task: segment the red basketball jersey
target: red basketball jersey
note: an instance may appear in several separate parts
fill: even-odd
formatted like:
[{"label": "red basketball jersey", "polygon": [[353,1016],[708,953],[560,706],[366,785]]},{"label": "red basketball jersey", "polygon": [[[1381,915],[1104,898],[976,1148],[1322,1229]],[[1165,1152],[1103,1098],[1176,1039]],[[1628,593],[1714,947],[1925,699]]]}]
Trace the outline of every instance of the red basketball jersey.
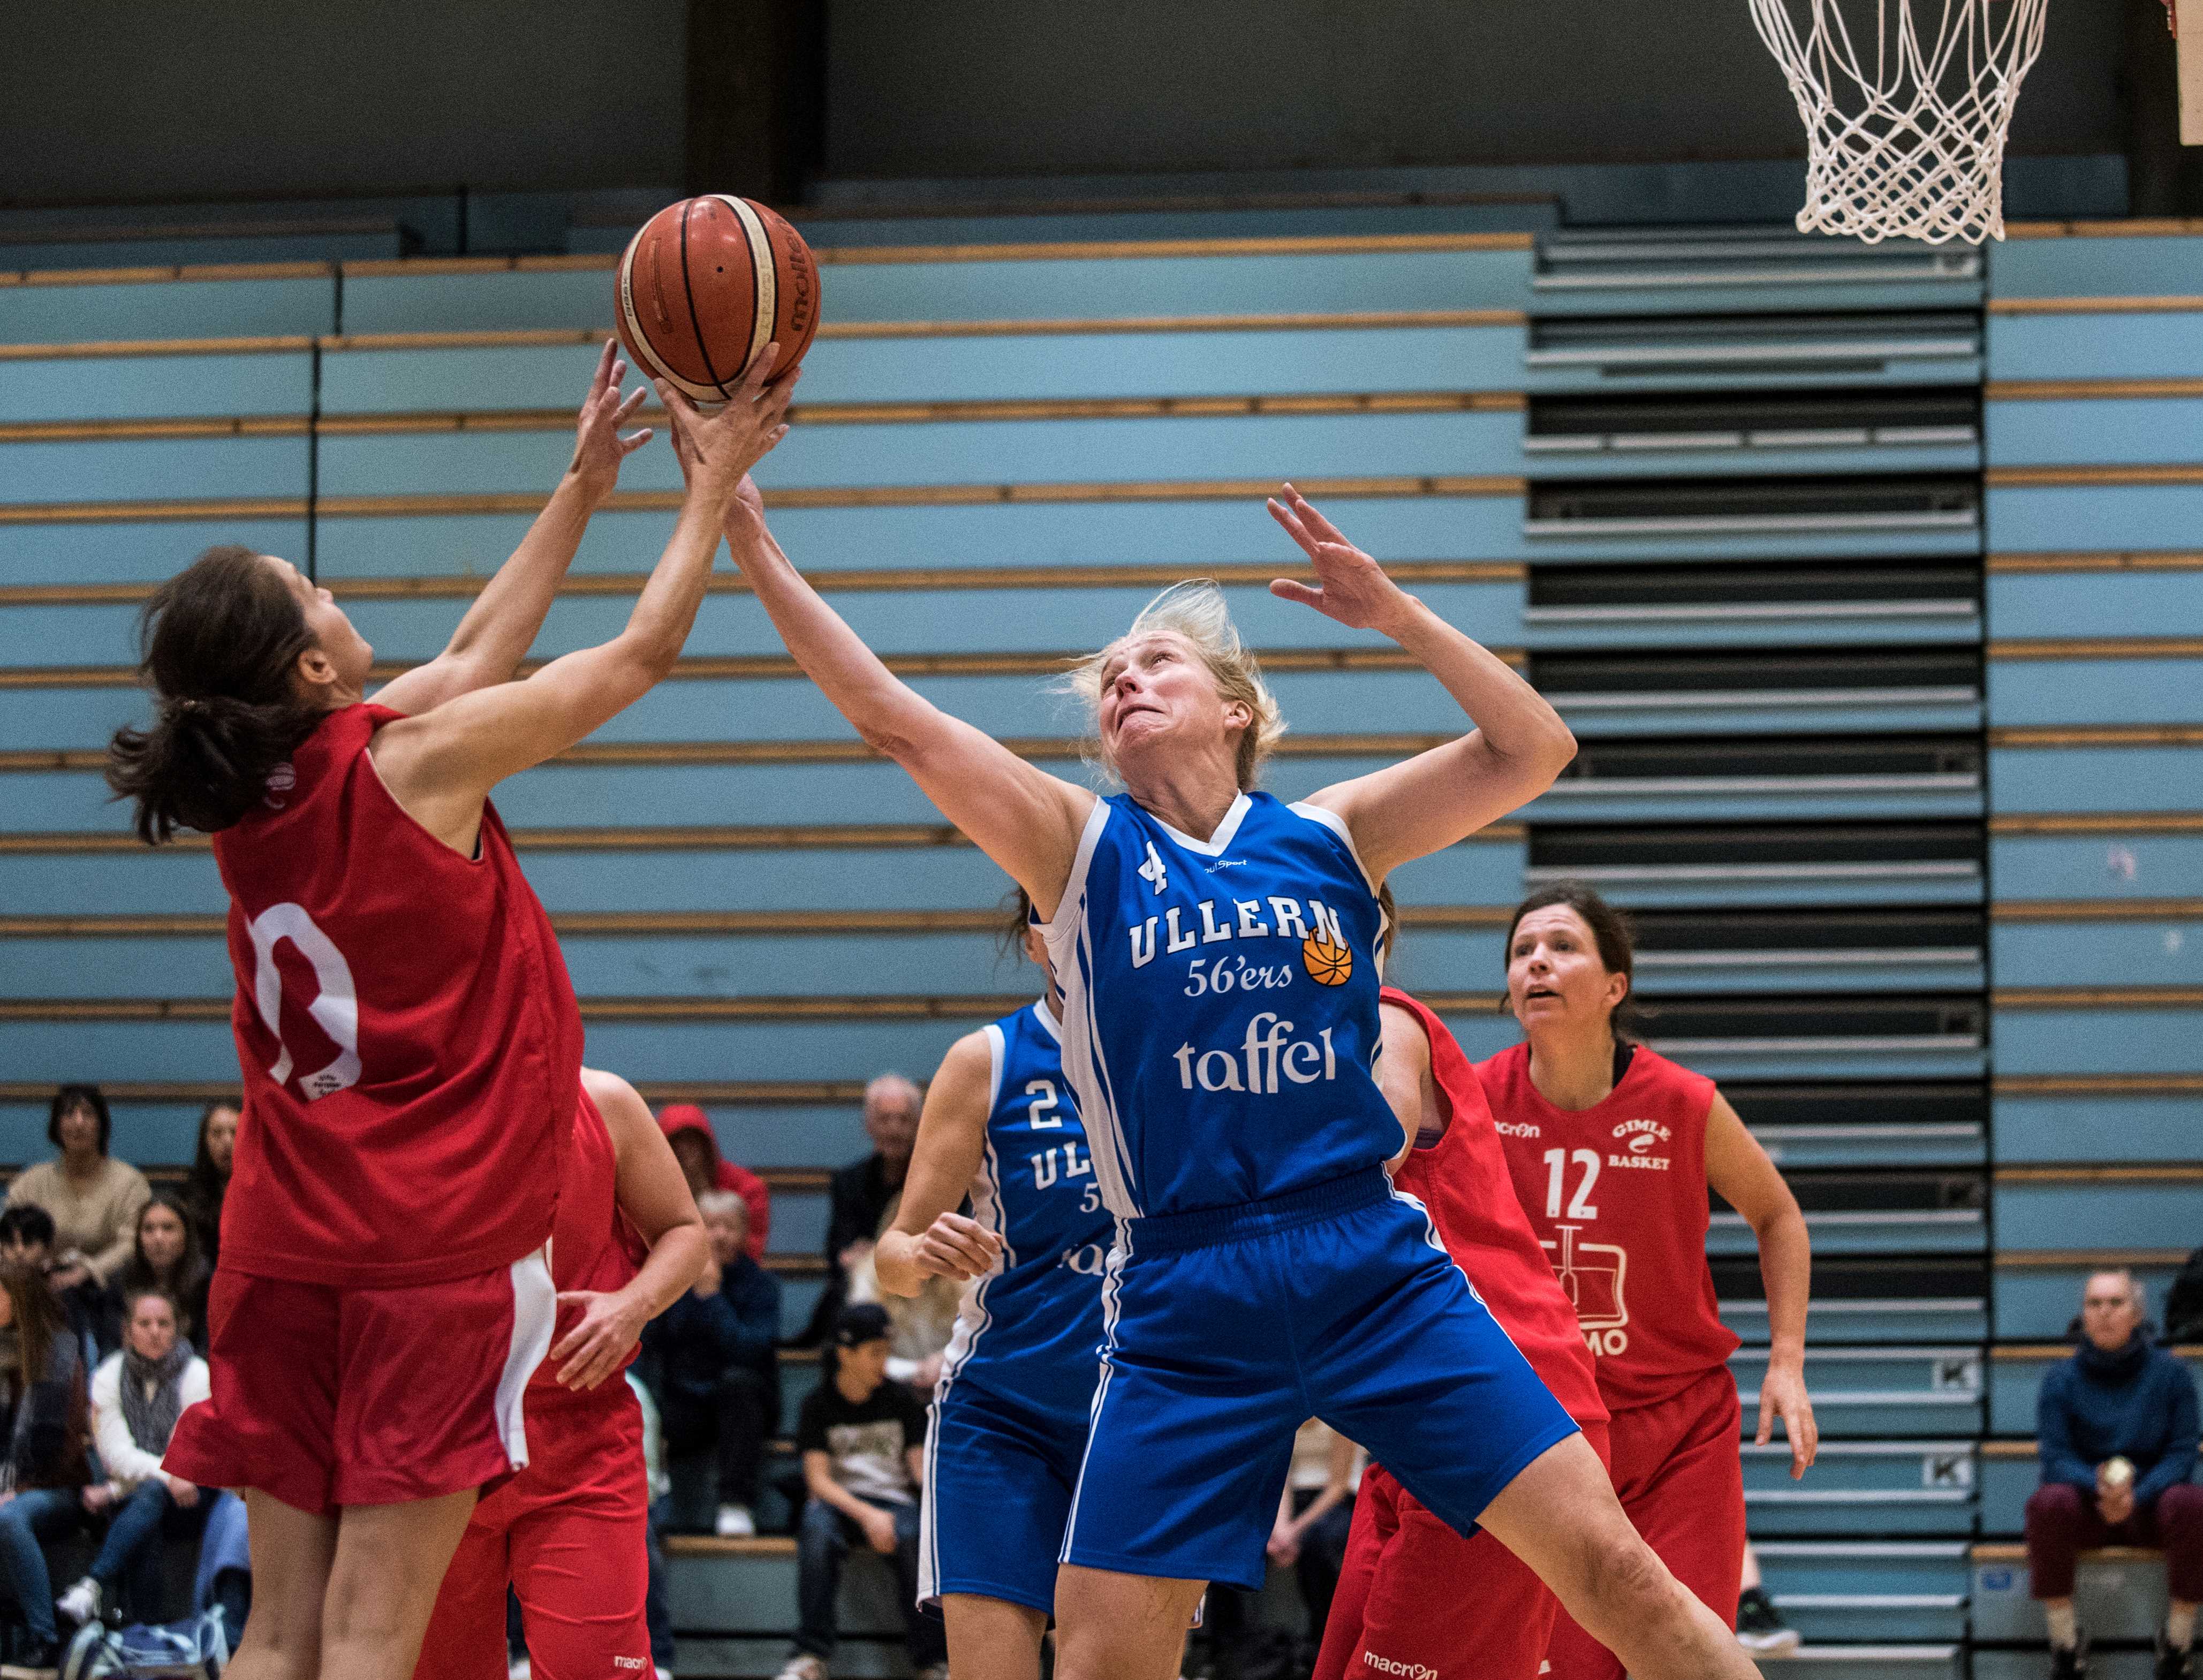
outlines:
[{"label": "red basketball jersey", "polygon": [[1569,1415],[1580,1423],[1603,1421],[1609,1414],[1573,1309],[1513,1189],[1501,1143],[1477,1073],[1445,1025],[1421,1003],[1396,987],[1385,987],[1381,999],[1413,1011],[1428,1035],[1433,1082],[1450,1117],[1446,1131],[1437,1145],[1411,1151],[1395,1174],[1395,1185],[1426,1205],[1441,1240],[1497,1321]]},{"label": "red basketball jersey", "polygon": [[248,1274],[350,1288],[398,1287],[505,1266],[548,1238],[578,1092],[582,1031],[576,1000],[547,917],[522,874],[500,819],[486,802],[476,857],[470,861],[431,835],[387,792],[367,751],[375,729],[400,713],[364,703],[331,714],[270,778],[264,804],[213,840],[229,896],[228,941],[239,985],[232,1016],[244,1076],[245,1104],[222,1235],[223,1266]]},{"label": "red basketball jersey", "polygon": [[1515,1189],[1575,1308],[1586,1342],[1596,1356],[1599,1386],[1609,1408],[1617,1412],[1668,1398],[1724,1363],[1740,1340],[1721,1320],[1705,1246],[1710,1215],[1704,1143],[1715,1082],[1639,1046],[1621,1082],[1602,1102],[1580,1112],[1557,1109],[1539,1093],[1530,1077],[1528,1045],[1523,1042],[1476,1066],[1498,1129]]},{"label": "red basketball jersey", "polygon": [[[644,1250],[640,1237],[617,1204],[617,1148],[601,1113],[585,1088],[580,1092],[552,1232],[552,1270],[558,1290],[611,1293],[622,1288],[637,1275]],[[557,1383],[554,1374],[561,1362],[546,1357],[530,1376],[531,1406],[544,1394],[575,1400],[590,1397],[616,1404],[625,1404],[624,1382],[609,1377],[595,1389],[576,1393]],[[583,1310],[576,1306],[560,1308],[551,1344],[554,1347],[580,1323]],[[631,1364],[640,1348],[631,1350],[622,1365]]]}]

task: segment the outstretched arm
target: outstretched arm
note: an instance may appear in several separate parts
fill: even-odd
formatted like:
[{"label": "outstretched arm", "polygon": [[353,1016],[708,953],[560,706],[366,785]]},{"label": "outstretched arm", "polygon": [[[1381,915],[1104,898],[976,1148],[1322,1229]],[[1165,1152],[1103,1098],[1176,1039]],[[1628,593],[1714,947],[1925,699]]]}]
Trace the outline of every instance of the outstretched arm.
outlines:
[{"label": "outstretched arm", "polygon": [[462,852],[471,852],[482,801],[497,782],[570,747],[647,693],[674,669],[702,598],[726,514],[748,471],[786,433],[783,417],[797,380],[792,376],[768,392],[762,378],[773,359],[769,347],[735,398],[716,415],[703,416],[671,386],[657,386],[685,458],[689,486],[670,541],[636,601],[625,629],[611,641],[554,659],[526,680],[478,689],[423,713],[385,725],[373,743],[376,769],[400,805],[430,832]]},{"label": "outstretched arm", "polygon": [[1355,547],[1290,484],[1268,509],[1308,557],[1319,575],[1317,587],[1280,578],[1271,584],[1273,593],[1313,607],[1351,628],[1373,629],[1391,638],[1436,676],[1473,722],[1462,738],[1362,777],[1324,788],[1309,799],[1344,817],[1373,882],[1381,882],[1394,867],[1454,844],[1545,791],[1574,756],[1574,738],[1553,709],[1507,665],[1395,584],[1370,556]]},{"label": "outstretched arm", "polygon": [[1044,917],[1054,916],[1096,797],[1090,792],[1028,764],[983,732],[940,710],[895,676],[798,572],[773,538],[764,519],[762,501],[751,492],[729,510],[726,532],[733,556],[795,661],[870,746],[902,766],[943,815],[1024,887]]},{"label": "outstretched arm", "polygon": [[624,438],[619,432],[647,394],[647,386],[623,397],[626,364],[617,357],[616,342],[607,340],[579,415],[574,456],[558,486],[517,549],[474,600],[445,650],[434,659],[395,678],[375,696],[378,702],[413,716],[474,689],[511,681],[541,628],[592,516],[616,490],[621,463],[653,435],[648,427]]},{"label": "outstretched arm", "polygon": [[992,1092],[992,1052],[984,1032],[966,1035],[952,1046],[929,1088],[897,1216],[890,1229],[880,1235],[872,1259],[882,1288],[900,1295],[916,1295],[930,1276],[965,1281],[989,1271],[1001,1253],[1001,1239],[977,1222],[957,1212],[983,1159]]},{"label": "outstretched arm", "polygon": [[1716,1093],[1708,1118],[1704,1152],[1709,1184],[1752,1227],[1757,1238],[1770,1325],[1769,1365],[1761,1391],[1756,1441],[1768,1444],[1775,1419],[1782,1418],[1792,1449],[1793,1480],[1813,1463],[1817,1449],[1817,1428],[1803,1371],[1810,1276],[1810,1237],[1801,1211],[1781,1175],[1724,1096]]}]

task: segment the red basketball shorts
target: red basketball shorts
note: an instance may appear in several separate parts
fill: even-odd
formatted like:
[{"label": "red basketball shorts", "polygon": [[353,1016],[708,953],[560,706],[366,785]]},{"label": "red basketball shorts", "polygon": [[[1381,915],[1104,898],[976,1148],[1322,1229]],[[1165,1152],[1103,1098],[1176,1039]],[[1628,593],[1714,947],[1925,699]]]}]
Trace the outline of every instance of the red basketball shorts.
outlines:
[{"label": "red basketball shorts", "polygon": [[167,1470],[204,1486],[259,1490],[307,1512],[426,1500],[489,1484],[529,1462],[522,1400],[528,1377],[546,1353],[555,1318],[555,1287],[540,1252],[505,1267],[429,1285],[357,1290],[217,1270],[209,1305],[210,1398],[185,1411],[163,1459]]},{"label": "red basketball shorts", "polygon": [[[1372,1465],[1365,1475],[1355,1503],[1353,1527],[1312,1680],[1537,1680],[1559,1609],[1558,1601],[1534,1573],[1482,1529],[1465,1538],[1422,1506],[1383,1467]],[[1584,1425],[1585,1436],[1605,1460],[1608,1452],[1606,1425]]]},{"label": "red basketball shorts", "polygon": [[415,1680],[506,1680],[505,1594],[509,1584],[519,1597],[533,1673],[542,1680],[647,1680],[652,1668],[645,1614],[647,1579],[647,1492],[640,1407],[623,1376],[616,1376],[585,1395],[536,1391],[529,1397],[534,1452],[528,1467],[481,1500],[446,1572],[422,1645]]},{"label": "red basketball shorts", "polygon": [[[1613,1477],[1624,1510],[1644,1538],[1678,1579],[1729,1626],[1734,1625],[1746,1534],[1739,1450],[1740,1406],[1734,1378],[1726,1367],[1716,1367],[1667,1400],[1618,1412],[1610,1421]],[[1552,1680],[1624,1680],[1621,1662],[1562,1613],[1549,1648]]]}]

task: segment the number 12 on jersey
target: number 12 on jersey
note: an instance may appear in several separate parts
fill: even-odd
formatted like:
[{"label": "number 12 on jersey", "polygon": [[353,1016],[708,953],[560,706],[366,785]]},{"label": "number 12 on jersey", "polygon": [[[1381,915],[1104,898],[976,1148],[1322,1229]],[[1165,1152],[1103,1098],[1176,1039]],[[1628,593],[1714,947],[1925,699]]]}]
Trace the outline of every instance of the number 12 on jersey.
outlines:
[{"label": "number 12 on jersey", "polygon": [[1573,1219],[1595,1219],[1599,1211],[1588,1200],[1599,1175],[1601,1162],[1597,1151],[1581,1147],[1571,1152],[1560,1148],[1546,1150],[1542,1156],[1549,1172],[1546,1216],[1551,1219],[1562,1217],[1566,1169],[1572,1160],[1583,1172],[1567,1208],[1567,1217]]}]

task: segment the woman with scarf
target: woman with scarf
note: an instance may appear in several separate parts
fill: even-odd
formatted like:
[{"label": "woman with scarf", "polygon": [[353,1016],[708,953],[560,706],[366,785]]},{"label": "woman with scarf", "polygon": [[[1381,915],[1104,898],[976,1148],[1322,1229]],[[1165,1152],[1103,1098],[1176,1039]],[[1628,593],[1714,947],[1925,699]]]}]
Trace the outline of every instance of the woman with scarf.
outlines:
[{"label": "woman with scarf", "polygon": [[175,1512],[204,1513],[202,1489],[162,1470],[162,1458],[184,1407],[207,1398],[210,1389],[209,1367],[180,1333],[178,1305],[166,1291],[148,1287],[133,1292],[126,1299],[122,1347],[101,1363],[92,1382],[92,1401],[100,1460],[109,1479],[82,1490],[86,1511],[112,1510],[115,1514],[89,1573],[70,1588],[56,1606],[59,1614],[80,1624],[99,1616],[112,1605],[117,1587],[127,1577],[133,1606],[142,1620],[157,1619],[162,1532],[179,1523]]},{"label": "woman with scarf", "polygon": [[12,1590],[28,1635],[11,1661],[0,1664],[3,1680],[53,1680],[60,1656],[50,1577],[40,1541],[58,1538],[81,1524],[84,1509],[80,1490],[87,1480],[86,1384],[81,1341],[67,1326],[62,1307],[41,1270],[20,1264],[0,1264],[0,1573]]}]

